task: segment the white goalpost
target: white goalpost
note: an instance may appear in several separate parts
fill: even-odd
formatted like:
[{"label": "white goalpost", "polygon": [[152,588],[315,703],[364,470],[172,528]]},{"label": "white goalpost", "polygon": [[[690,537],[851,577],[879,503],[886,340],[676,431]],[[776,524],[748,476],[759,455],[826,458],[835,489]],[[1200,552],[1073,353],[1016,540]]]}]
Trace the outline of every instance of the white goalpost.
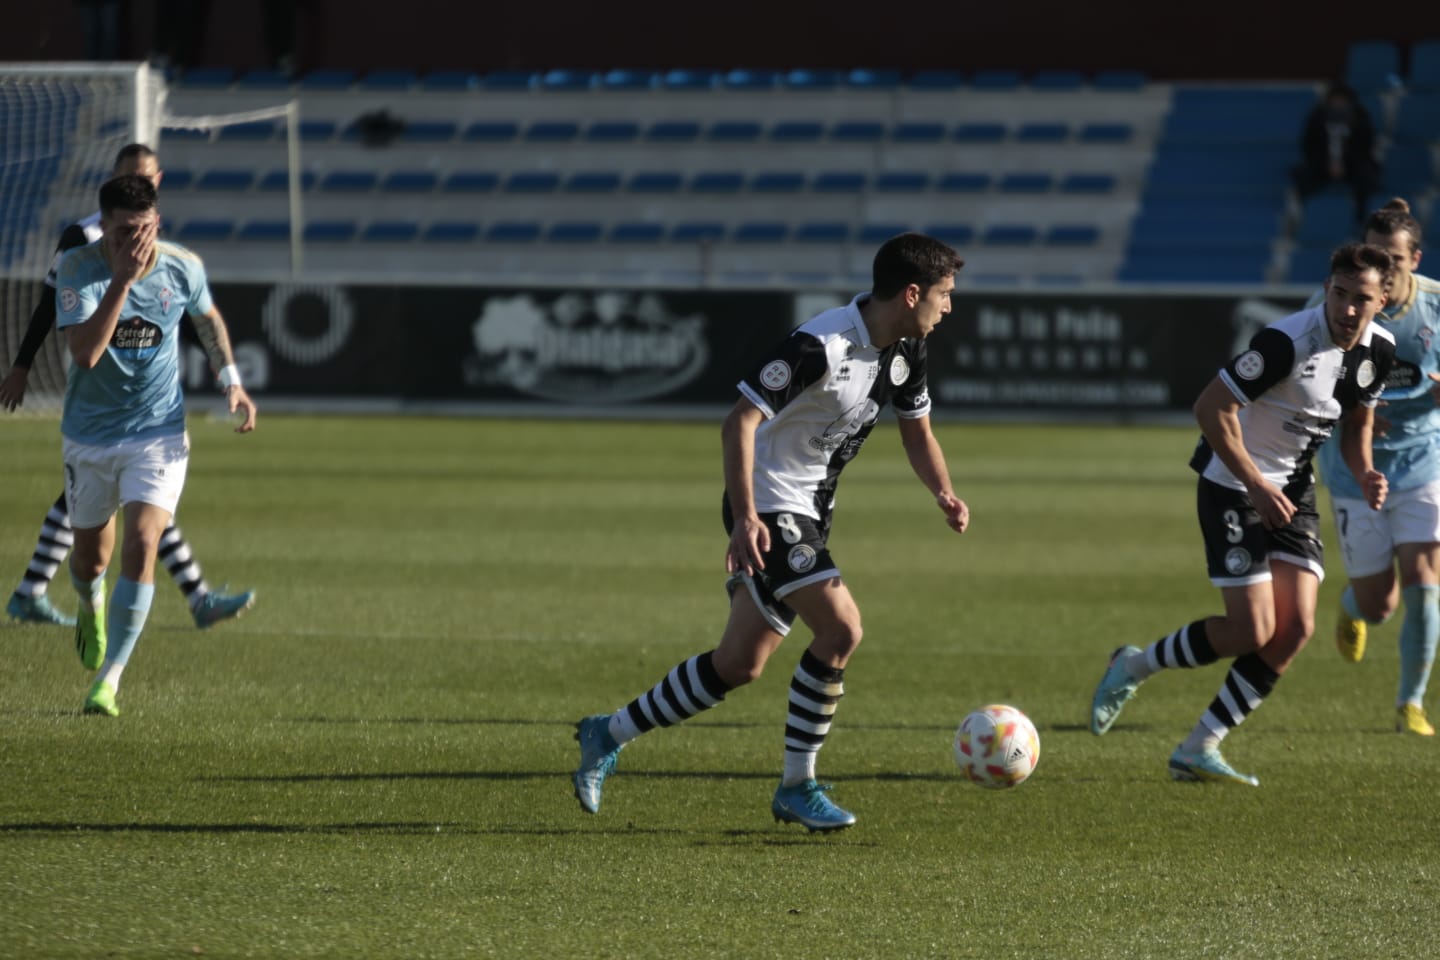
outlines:
[{"label": "white goalpost", "polygon": [[[20,348],[61,233],[70,224],[95,212],[97,187],[110,175],[117,154],[127,143],[145,143],[163,156],[163,128],[213,131],[225,126],[284,117],[286,122],[286,164],[288,168],[292,274],[301,273],[303,224],[298,101],[246,112],[205,116],[179,116],[168,113],[164,75],[143,63],[105,64],[85,63],[0,64],[0,378],[8,374]],[[52,332],[40,347],[31,365],[23,412],[53,415],[60,407],[68,365],[58,339]]]}]

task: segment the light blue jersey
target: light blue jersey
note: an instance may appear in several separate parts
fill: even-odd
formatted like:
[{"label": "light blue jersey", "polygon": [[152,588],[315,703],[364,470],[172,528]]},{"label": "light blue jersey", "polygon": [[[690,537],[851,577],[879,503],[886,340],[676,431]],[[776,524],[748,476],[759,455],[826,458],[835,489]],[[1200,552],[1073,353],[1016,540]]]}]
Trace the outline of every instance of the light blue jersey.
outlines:
[{"label": "light blue jersey", "polygon": [[[202,315],[213,307],[202,259],[178,244],[159,241],[156,265],[131,287],[109,346],[93,369],[83,369],[72,363],[64,401],[61,429],[64,436],[79,443],[106,446],[129,440],[181,434],[186,429],[179,371],[179,328],[183,313]],[[69,251],[61,261],[57,273],[57,328],[79,325],[92,316],[108,288],[112,275],[101,241]]]},{"label": "light blue jersey", "polygon": [[[1386,475],[1390,490],[1411,490],[1440,480],[1440,407],[1429,392],[1435,384],[1428,375],[1440,372],[1440,282],[1414,273],[1413,292],[1406,302],[1390,306],[1374,320],[1395,337],[1396,362],[1384,390],[1377,415],[1391,421],[1386,436],[1375,435],[1372,445],[1375,468]],[[1324,482],[1334,497],[1363,499],[1363,494],[1341,455],[1338,440],[1333,438],[1319,450],[1318,463]]]}]

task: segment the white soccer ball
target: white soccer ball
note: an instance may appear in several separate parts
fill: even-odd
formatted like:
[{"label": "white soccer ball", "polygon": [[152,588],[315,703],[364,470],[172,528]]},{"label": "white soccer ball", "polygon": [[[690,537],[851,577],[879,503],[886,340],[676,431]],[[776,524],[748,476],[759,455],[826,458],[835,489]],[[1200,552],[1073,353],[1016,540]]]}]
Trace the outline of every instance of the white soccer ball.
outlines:
[{"label": "white soccer ball", "polygon": [[956,732],[953,746],[955,759],[962,773],[972,782],[989,789],[1013,788],[1028,778],[1037,766],[1040,750],[1038,734],[1033,724],[1023,712],[1011,706],[998,704],[985,706],[970,713],[963,719]]}]

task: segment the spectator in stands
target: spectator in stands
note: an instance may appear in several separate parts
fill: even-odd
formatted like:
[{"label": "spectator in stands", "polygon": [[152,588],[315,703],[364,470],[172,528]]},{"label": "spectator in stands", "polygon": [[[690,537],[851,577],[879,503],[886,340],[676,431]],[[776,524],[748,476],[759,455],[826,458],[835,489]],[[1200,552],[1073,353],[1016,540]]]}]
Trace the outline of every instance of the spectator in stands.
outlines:
[{"label": "spectator in stands", "polygon": [[1379,188],[1381,168],[1375,157],[1375,133],[1373,121],[1367,109],[1353,90],[1343,82],[1334,81],[1307,115],[1301,139],[1302,162],[1292,170],[1292,179],[1301,200],[1333,185],[1346,185],[1354,195],[1356,224],[1363,220],[1369,205],[1369,196]]}]

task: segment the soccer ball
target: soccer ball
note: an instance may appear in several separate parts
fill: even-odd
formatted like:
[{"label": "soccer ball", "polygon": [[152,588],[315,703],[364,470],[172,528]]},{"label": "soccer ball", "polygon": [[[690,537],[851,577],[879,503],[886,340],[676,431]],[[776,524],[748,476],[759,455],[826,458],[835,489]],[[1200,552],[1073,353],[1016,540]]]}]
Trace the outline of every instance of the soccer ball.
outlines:
[{"label": "soccer ball", "polygon": [[963,719],[956,732],[953,746],[955,758],[962,773],[972,782],[989,789],[1013,788],[1028,778],[1037,765],[1040,749],[1038,734],[1033,724],[1023,712],[1009,705],[988,705],[972,712]]}]

